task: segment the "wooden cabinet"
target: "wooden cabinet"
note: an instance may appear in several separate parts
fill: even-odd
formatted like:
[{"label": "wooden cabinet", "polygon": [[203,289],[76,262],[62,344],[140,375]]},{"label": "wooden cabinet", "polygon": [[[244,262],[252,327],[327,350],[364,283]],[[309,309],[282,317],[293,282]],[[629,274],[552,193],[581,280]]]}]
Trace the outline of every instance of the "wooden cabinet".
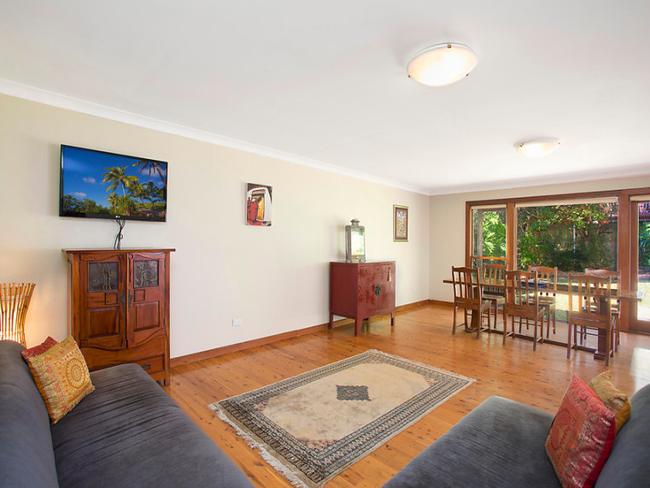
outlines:
[{"label": "wooden cabinet", "polygon": [[171,249],[94,250],[84,249],[64,250],[69,263],[69,332],[78,343],[91,371],[128,362],[138,363],[156,380],[169,384],[169,270]]},{"label": "wooden cabinet", "polygon": [[355,319],[355,336],[359,333],[363,320],[373,315],[391,314],[391,325],[394,325],[395,303],[395,262],[391,261],[379,262],[355,263],[330,262],[330,319],[329,326],[332,326],[333,316],[337,315]]}]

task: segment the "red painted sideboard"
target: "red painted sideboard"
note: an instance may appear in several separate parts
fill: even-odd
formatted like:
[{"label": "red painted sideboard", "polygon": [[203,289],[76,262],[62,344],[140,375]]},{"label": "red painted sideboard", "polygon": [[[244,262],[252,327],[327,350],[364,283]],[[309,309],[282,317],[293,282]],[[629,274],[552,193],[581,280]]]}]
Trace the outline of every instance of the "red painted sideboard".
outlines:
[{"label": "red painted sideboard", "polygon": [[355,319],[355,335],[359,334],[363,320],[373,315],[391,314],[391,325],[394,325],[395,303],[395,261],[390,261],[360,263],[330,262],[330,310],[329,325],[331,329],[334,315]]}]

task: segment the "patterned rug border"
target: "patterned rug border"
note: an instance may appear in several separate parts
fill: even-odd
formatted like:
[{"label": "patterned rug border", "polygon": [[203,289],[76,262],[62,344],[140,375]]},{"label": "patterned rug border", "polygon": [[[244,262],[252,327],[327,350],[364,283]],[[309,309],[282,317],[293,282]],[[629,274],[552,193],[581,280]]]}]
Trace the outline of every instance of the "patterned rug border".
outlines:
[{"label": "patterned rug border", "polygon": [[[223,399],[207,406],[223,421],[234,428],[237,434],[252,448],[258,450],[265,461],[281,474],[294,486],[301,488],[318,488],[340,474],[346,469],[420,420],[441,405],[474,383],[476,379],[424,363],[388,353],[375,349],[370,349],[365,352],[336,361],[265,386]],[[371,355],[378,355],[453,377],[467,382],[442,399],[428,406],[424,410],[395,431],[381,438],[352,457],[334,472],[318,482],[309,479],[301,470],[270,446],[247,427],[229,414],[219,403],[231,401],[265,391],[271,387],[280,387],[294,383],[307,377],[315,377],[312,381],[319,380],[320,373],[331,370],[342,363],[359,362]]]}]

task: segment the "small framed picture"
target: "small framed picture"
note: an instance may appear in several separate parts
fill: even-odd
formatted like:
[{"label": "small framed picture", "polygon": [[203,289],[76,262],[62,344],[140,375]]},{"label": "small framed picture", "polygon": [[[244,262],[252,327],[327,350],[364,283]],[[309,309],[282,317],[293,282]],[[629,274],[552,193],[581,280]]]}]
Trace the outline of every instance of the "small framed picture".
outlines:
[{"label": "small framed picture", "polygon": [[248,225],[259,226],[271,226],[272,220],[271,214],[272,204],[272,186],[248,183],[246,195],[246,221]]},{"label": "small framed picture", "polygon": [[408,212],[409,210],[407,206],[398,205],[394,205],[393,208],[394,234],[394,242],[408,242]]}]

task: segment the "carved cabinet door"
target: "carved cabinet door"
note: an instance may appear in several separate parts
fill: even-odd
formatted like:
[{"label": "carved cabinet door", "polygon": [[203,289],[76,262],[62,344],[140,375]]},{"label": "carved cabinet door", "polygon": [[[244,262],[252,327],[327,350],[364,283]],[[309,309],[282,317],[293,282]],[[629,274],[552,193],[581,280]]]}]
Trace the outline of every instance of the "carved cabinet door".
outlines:
[{"label": "carved cabinet door", "polygon": [[165,335],[165,306],[166,280],[165,253],[130,253],[129,261],[127,337],[129,348],[146,342],[156,336]]},{"label": "carved cabinet door", "polygon": [[79,277],[80,281],[79,294],[80,312],[78,316],[79,342],[79,347],[93,347],[101,349],[116,350],[126,346],[125,302],[126,298],[126,256],[108,252],[100,254],[85,254],[81,256],[79,263]]}]

